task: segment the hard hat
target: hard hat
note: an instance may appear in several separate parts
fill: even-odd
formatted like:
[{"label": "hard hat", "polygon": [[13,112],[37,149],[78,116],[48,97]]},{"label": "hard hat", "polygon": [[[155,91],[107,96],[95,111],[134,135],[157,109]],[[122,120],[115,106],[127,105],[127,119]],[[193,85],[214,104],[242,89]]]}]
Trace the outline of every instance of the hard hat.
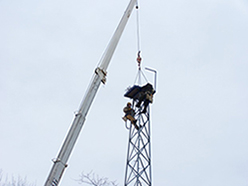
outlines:
[{"label": "hard hat", "polygon": [[128,101],[127,106],[132,104],[129,102]]}]

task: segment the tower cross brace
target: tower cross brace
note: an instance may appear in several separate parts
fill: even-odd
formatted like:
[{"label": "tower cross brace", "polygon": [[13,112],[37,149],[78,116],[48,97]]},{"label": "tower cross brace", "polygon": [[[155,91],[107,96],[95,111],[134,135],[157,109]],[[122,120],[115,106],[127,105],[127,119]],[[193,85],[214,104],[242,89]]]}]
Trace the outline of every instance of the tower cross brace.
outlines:
[{"label": "tower cross brace", "polygon": [[152,185],[151,156],[151,140],[150,117],[150,108],[148,105],[146,114],[141,112],[142,107],[138,108],[133,108],[136,112],[137,123],[136,123],[139,128],[138,130],[131,124],[130,123],[129,132],[127,158],[125,177],[125,181],[124,186],[150,186]]}]

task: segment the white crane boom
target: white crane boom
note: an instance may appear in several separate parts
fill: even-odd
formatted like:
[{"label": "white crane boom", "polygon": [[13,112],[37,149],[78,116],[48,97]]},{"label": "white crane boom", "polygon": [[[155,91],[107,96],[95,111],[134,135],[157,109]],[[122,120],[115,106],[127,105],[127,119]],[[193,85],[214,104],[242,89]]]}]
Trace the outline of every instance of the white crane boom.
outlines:
[{"label": "white crane boom", "polygon": [[114,34],[111,39],[109,44],[106,49],[100,61],[100,65],[96,68],[95,72],[83,99],[79,108],[79,110],[74,119],[70,129],[57,157],[55,160],[53,160],[54,163],[49,175],[45,183],[45,186],[57,186],[59,183],[61,178],[64,171],[67,166],[67,162],[74,146],[81,130],[86,118],[86,116],[92,103],[95,96],[102,80],[104,84],[106,81],[106,71],[115,50],[124,29],[133,9],[135,5],[137,0],[130,0],[129,4]]}]

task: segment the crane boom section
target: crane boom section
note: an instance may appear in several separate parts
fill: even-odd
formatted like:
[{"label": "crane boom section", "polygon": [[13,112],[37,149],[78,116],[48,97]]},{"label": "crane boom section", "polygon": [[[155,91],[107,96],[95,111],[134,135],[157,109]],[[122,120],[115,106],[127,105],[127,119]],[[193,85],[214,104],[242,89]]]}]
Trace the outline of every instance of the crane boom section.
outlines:
[{"label": "crane boom section", "polygon": [[132,11],[137,1],[138,0],[131,0],[120,22],[113,36],[112,37],[110,42],[100,62],[101,62],[100,68],[103,68],[101,69],[106,70],[112,57],[117,45],[120,38],[122,34],[127,22],[129,17],[130,17]]},{"label": "crane boom section", "polygon": [[67,166],[67,162],[69,158],[77,139],[85,121],[86,116],[93,101],[97,92],[101,82],[105,83],[106,79],[106,71],[118,43],[129,18],[137,0],[130,0],[129,4],[120,22],[105,51],[95,72],[83,99],[80,105],[79,110],[76,114],[69,131],[57,157],[55,160],[53,160],[54,163],[49,175],[45,183],[45,186],[57,186],[59,183],[61,178],[64,171]]}]

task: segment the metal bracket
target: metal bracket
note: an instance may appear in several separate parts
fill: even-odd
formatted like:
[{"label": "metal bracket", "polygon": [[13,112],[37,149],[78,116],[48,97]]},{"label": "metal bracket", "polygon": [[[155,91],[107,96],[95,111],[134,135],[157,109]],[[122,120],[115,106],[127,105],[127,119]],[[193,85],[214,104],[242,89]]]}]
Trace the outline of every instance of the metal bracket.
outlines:
[{"label": "metal bracket", "polygon": [[98,67],[97,67],[95,71],[96,75],[97,73],[101,79],[102,83],[105,84],[106,82],[106,78],[107,72],[105,70]]},{"label": "metal bracket", "polygon": [[157,71],[153,69],[146,67],[145,68],[145,69],[154,73],[154,88],[156,91],[157,77]]},{"label": "metal bracket", "polygon": [[62,163],[60,164],[64,165],[65,168],[68,167],[68,164],[63,163],[60,159],[57,158],[56,160],[55,158],[51,160],[55,163]]}]

